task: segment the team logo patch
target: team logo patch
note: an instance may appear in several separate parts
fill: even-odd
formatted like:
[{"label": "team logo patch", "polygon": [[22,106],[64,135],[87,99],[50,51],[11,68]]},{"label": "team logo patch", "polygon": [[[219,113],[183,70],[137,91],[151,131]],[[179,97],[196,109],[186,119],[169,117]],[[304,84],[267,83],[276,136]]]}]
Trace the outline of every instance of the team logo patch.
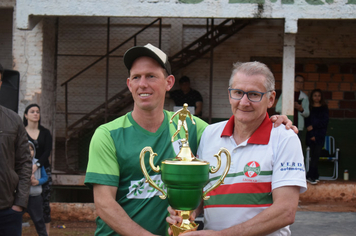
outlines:
[{"label": "team logo patch", "polygon": [[259,163],[255,161],[250,161],[252,162],[247,163],[244,168],[244,174],[246,177],[253,178],[257,176],[258,176],[261,171],[260,165]]}]

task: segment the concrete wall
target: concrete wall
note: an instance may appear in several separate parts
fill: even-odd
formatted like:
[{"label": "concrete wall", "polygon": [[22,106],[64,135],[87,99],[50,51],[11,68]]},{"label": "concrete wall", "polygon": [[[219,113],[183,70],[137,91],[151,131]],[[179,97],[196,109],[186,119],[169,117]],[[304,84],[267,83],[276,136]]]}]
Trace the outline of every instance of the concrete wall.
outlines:
[{"label": "concrete wall", "polygon": [[13,69],[20,71],[20,94],[19,115],[22,116],[26,106],[32,103],[36,103],[40,105],[41,109],[41,124],[48,128],[52,131],[55,107],[55,87],[54,78],[55,54],[54,21],[49,19],[42,19],[32,31],[25,31],[14,28],[13,31]]},{"label": "concrete wall", "polygon": [[[276,89],[281,89],[282,81],[282,60],[284,29],[284,22],[280,20],[261,20],[250,25],[214,49],[213,86],[213,95],[212,114],[213,118],[228,118],[231,114],[227,93],[228,80],[231,72],[232,63],[239,61],[248,61],[252,58],[265,58],[266,63],[274,58],[280,58],[279,63],[271,64],[276,77]],[[356,21],[313,21],[305,20],[299,22],[299,33],[297,34],[296,53],[296,58],[321,58],[338,60],[342,59],[348,63],[356,52],[355,42],[351,39],[356,37],[355,32],[349,29],[356,27]],[[59,29],[59,54],[103,55],[106,51],[106,18],[60,18]],[[86,113],[87,109],[98,105],[104,101],[105,62],[100,62],[90,71],[86,72],[70,84],[69,90],[72,95],[70,109],[71,111]],[[180,20],[182,35],[177,34],[170,28],[177,25],[172,19],[163,19],[163,38],[162,49],[167,52],[177,52],[176,46],[172,49],[170,45],[181,45],[184,47],[206,32],[206,20],[193,18]],[[322,73],[317,72],[316,62],[305,62],[307,71],[303,71],[306,78],[305,90],[310,91],[316,87],[331,91],[335,95],[344,88],[348,91],[355,91],[355,78],[351,71],[346,75],[347,81],[341,79],[342,74],[333,71]],[[181,75],[189,75],[192,81],[192,87],[200,91],[204,100],[204,117],[208,117],[210,53],[206,55],[181,71],[176,76],[177,81]],[[78,72],[97,58],[60,56],[58,70],[58,86],[57,101],[58,113],[64,112],[64,88],[59,85]],[[146,23],[153,22],[152,18],[137,19],[123,18],[110,19],[112,24],[110,47],[114,47],[138,30]],[[113,54],[118,56],[110,59],[110,77],[109,96],[124,88],[127,74],[122,62],[122,56],[126,49],[133,45],[132,42]],[[157,29],[153,29],[138,38],[137,44],[141,45],[149,42],[158,45]],[[64,128],[62,114],[57,115],[59,135],[64,133],[60,130]],[[348,82],[348,89],[343,83],[336,85],[330,82],[339,77],[342,82]],[[336,109],[334,103],[330,102],[331,109]],[[170,109],[173,103],[167,103],[166,108]],[[73,115],[71,122],[78,118]],[[325,81],[327,74],[330,79]]]},{"label": "concrete wall", "polygon": [[[1,29],[0,40],[0,47],[1,63],[4,68],[18,70],[20,73],[19,115],[22,116],[26,106],[31,103],[37,103],[41,106],[42,114],[42,124],[51,129],[53,125],[55,109],[55,96],[53,96],[55,92],[54,74],[55,44],[54,31],[55,29],[53,20],[45,19],[38,24],[33,30],[29,31],[18,30],[13,22],[16,21],[13,8],[0,8],[0,25]],[[10,6],[16,1],[7,1],[6,6]],[[41,100],[41,93],[46,98]],[[1,5],[6,5],[4,1]]]},{"label": "concrete wall", "polygon": [[0,1],[0,8],[13,8],[15,6],[16,0],[4,0]]},{"label": "concrete wall", "polygon": [[305,1],[283,0],[279,1],[273,0],[225,0],[221,1],[211,0],[108,0],[104,3],[94,0],[87,1],[75,0],[35,0],[31,1],[23,0],[17,0],[19,21],[17,23],[17,27],[22,28],[31,28],[31,24],[36,21],[35,17],[30,18],[29,16],[42,16],[46,15],[59,16],[95,16],[118,17],[190,17],[208,18],[212,17],[217,18],[268,18],[285,19],[290,22],[288,25],[288,32],[296,32],[297,28],[295,22],[299,19],[355,19],[356,0],[350,0],[345,1],[337,0],[327,0]]}]

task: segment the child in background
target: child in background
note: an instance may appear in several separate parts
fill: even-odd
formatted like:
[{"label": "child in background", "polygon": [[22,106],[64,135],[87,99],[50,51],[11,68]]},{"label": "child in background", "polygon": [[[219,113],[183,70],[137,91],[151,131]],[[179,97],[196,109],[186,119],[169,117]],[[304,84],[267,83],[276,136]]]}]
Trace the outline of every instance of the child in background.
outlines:
[{"label": "child in background", "polygon": [[[34,223],[36,230],[39,236],[48,236],[46,229],[45,223],[43,217],[43,211],[42,206],[43,200],[41,195],[42,191],[42,185],[49,179],[43,166],[34,172],[31,177],[31,184],[30,193],[27,210],[31,218]],[[37,163],[38,160],[35,158],[35,147],[33,143],[29,140],[29,146],[31,154],[33,164]]]}]

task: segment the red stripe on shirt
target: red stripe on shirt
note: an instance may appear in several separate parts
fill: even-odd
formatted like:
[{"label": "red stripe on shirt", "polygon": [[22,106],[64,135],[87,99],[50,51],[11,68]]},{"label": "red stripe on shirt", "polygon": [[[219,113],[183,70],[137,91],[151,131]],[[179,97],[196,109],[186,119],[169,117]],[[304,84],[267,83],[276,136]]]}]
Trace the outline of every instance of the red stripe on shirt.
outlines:
[{"label": "red stripe on shirt", "polygon": [[238,208],[247,207],[251,208],[252,207],[269,207],[273,204],[245,204],[247,205],[241,204],[229,204],[225,205],[206,205],[205,204],[204,209],[207,208],[220,208],[224,207],[229,208],[233,207]]},{"label": "red stripe on shirt", "polygon": [[225,194],[229,194],[250,193],[269,193],[272,191],[271,188],[271,182],[264,182],[260,183],[239,183],[227,185],[222,185],[220,186],[216,189],[208,193],[207,195],[210,196]]}]

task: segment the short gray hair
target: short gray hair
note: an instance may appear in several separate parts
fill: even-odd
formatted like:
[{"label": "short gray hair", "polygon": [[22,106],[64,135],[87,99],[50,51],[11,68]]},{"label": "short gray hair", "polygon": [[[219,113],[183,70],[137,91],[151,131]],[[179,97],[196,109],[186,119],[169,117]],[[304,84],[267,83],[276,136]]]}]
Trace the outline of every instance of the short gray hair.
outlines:
[{"label": "short gray hair", "polygon": [[274,91],[275,89],[275,79],[270,69],[264,64],[260,62],[255,61],[253,62],[244,62],[246,63],[238,62],[234,63],[233,66],[232,73],[229,82],[229,87],[231,87],[233,82],[234,76],[239,72],[243,73],[247,75],[263,75],[265,78],[265,87],[267,91]]}]

